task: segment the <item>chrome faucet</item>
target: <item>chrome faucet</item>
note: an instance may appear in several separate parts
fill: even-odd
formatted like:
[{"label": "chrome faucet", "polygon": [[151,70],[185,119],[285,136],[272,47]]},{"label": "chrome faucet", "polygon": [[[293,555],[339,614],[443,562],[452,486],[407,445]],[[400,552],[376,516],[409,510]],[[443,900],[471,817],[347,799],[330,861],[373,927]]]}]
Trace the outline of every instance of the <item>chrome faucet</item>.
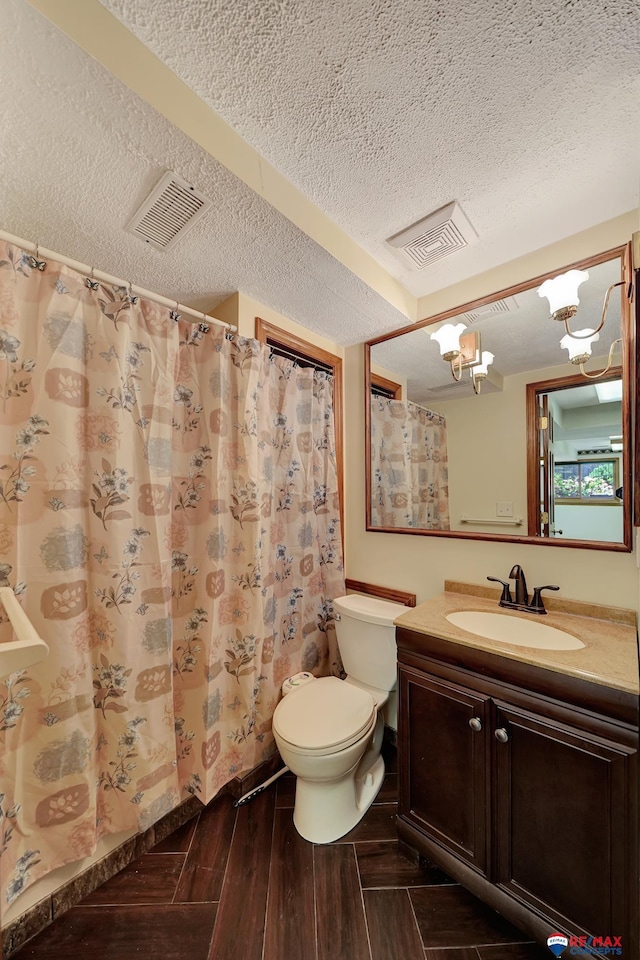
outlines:
[{"label": "chrome faucet", "polygon": [[502,584],[503,589],[499,603],[501,607],[521,610],[532,613],[546,614],[546,612],[541,594],[542,590],[559,590],[558,585],[547,585],[534,588],[533,595],[530,603],[524,572],[520,565],[516,564],[512,568],[508,578],[515,580],[515,601],[512,596],[509,582],[500,580],[499,578],[488,576],[488,580]]}]

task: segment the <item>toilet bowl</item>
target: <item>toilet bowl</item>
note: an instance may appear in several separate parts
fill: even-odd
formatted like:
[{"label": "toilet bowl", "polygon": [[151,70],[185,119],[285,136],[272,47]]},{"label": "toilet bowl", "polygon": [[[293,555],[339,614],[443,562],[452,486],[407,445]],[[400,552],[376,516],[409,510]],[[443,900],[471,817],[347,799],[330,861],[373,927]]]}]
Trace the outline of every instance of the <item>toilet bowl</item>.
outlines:
[{"label": "toilet bowl", "polygon": [[384,778],[384,762],[380,754],[384,728],[382,708],[395,684],[396,661],[394,620],[404,609],[401,605],[353,595],[334,600],[338,644],[348,675],[344,681],[334,677],[313,678],[307,675],[301,684],[286,680],[283,689],[286,694],[276,708],[273,719],[273,733],[283,761],[297,777],[293,824],[304,838],[314,843],[328,843],[346,834],[358,823],[377,795]]}]

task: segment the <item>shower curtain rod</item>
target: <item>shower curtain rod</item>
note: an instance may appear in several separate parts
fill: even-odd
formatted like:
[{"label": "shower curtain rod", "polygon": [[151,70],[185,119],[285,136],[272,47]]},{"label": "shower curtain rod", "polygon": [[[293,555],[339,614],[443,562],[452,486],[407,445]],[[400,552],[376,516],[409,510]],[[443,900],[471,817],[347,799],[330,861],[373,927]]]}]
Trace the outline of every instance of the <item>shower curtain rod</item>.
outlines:
[{"label": "shower curtain rod", "polygon": [[182,315],[186,314],[188,318],[194,318],[192,322],[196,321],[221,326],[233,333],[237,332],[237,327],[202,312],[196,311],[187,306],[135,285],[128,281],[95,269],[91,265],[85,264],[43,247],[38,244],[13,235],[0,229],[0,239],[9,242],[40,256],[58,261],[94,279],[127,288],[134,294],[175,310]]}]

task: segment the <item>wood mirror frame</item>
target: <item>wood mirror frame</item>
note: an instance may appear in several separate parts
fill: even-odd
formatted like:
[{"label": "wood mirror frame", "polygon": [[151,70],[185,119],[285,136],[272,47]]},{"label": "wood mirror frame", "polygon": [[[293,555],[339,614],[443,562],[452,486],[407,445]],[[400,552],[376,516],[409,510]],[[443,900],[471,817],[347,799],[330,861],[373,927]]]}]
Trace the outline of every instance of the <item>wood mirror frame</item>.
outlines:
[{"label": "wood mirror frame", "polygon": [[[620,258],[623,278],[632,284],[631,244],[627,244],[559,268],[531,279],[461,305],[368,341],[364,344],[365,358],[365,429],[366,531],[473,540],[529,544],[622,552],[631,552],[634,517],[633,505],[640,502],[638,487],[638,476],[640,452],[634,442],[632,410],[636,395],[635,377],[636,361],[640,364],[640,344],[636,329],[640,322],[640,308],[636,302],[632,319],[631,302],[623,296],[621,312],[622,362],[618,369],[622,374],[623,389],[622,406],[622,421],[624,441],[621,483],[624,487],[634,494],[623,499],[623,540],[614,542],[590,540],[564,539],[531,535],[531,525],[526,535],[450,530],[433,530],[421,528],[376,526],[372,524],[371,429],[370,399],[374,378],[371,372],[371,348],[383,342],[477,309],[499,299],[505,299],[539,286],[546,280],[571,269],[585,269],[615,258]],[[533,499],[536,495],[537,484],[531,485],[531,478],[538,455],[538,433],[527,414],[527,501],[530,525]],[[636,468],[635,487],[632,482],[634,464]],[[634,426],[639,435],[640,431],[637,419]]]}]

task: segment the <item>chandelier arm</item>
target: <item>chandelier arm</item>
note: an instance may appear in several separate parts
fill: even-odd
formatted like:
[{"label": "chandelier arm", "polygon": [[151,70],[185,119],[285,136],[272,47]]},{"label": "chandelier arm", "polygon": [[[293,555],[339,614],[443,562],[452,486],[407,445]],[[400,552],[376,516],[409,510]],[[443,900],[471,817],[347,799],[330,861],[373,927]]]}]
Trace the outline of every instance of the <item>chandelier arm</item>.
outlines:
[{"label": "chandelier arm", "polygon": [[585,339],[592,337],[602,329],[604,325],[611,291],[616,287],[624,285],[627,281],[621,280],[611,285],[606,291],[603,304],[601,320],[598,327],[594,330],[583,335],[579,335],[571,331],[569,327],[569,322],[568,318],[565,318],[564,323],[567,334],[576,340]]},{"label": "chandelier arm", "polygon": [[472,378],[473,388],[476,395],[480,395],[481,389],[482,380],[476,380],[476,378],[472,376]]},{"label": "chandelier arm", "polygon": [[[450,361],[450,365],[452,377],[456,382],[460,382],[462,378],[462,353],[459,353],[457,357]],[[456,365],[457,367],[457,373],[456,370]]]},{"label": "chandelier arm", "polygon": [[583,361],[580,365],[581,374],[588,379],[598,379],[605,375],[610,369],[612,365],[614,348],[615,348],[616,344],[622,343],[622,338],[614,340],[611,345],[608,357],[607,365],[601,372],[594,374],[590,374],[585,371]]}]

